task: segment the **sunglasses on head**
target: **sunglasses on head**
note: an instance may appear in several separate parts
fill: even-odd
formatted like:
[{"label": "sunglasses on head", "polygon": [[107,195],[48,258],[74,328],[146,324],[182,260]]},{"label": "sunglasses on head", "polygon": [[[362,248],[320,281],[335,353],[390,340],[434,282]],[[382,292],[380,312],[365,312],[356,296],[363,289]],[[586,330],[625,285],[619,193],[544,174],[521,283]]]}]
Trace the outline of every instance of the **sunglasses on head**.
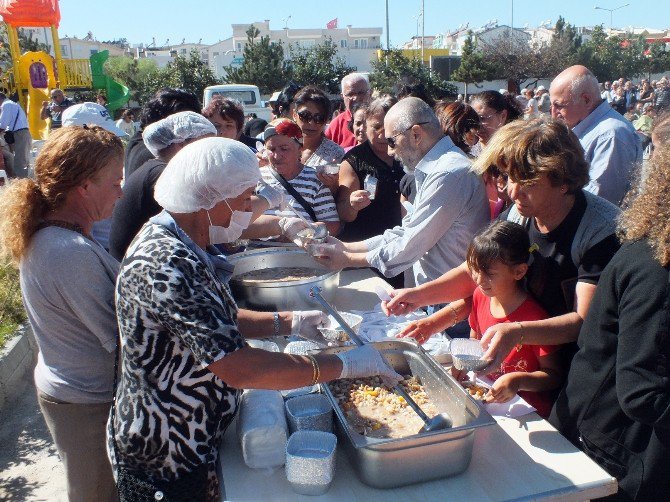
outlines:
[{"label": "sunglasses on head", "polygon": [[308,111],[304,110],[296,113],[299,118],[302,121],[307,123],[312,122],[316,124],[321,124],[325,122],[325,116],[319,113],[313,114]]}]

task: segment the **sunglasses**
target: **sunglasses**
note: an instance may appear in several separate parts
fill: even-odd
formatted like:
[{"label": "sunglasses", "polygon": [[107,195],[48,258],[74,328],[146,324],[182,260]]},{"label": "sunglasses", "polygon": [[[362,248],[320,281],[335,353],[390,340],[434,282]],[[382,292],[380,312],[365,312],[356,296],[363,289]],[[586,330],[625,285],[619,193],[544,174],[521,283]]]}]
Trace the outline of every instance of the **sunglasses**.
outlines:
[{"label": "sunglasses", "polygon": [[312,122],[316,124],[322,124],[327,120],[323,114],[313,114],[308,111],[304,110],[297,113],[297,117],[298,116],[300,120],[307,123]]},{"label": "sunglasses", "polygon": [[427,122],[418,122],[420,123],[413,124],[404,130],[390,137],[386,137],[385,139],[387,143],[391,148],[395,148],[397,144],[395,140],[395,138],[407,132],[413,127],[416,125],[424,125],[429,123]]}]

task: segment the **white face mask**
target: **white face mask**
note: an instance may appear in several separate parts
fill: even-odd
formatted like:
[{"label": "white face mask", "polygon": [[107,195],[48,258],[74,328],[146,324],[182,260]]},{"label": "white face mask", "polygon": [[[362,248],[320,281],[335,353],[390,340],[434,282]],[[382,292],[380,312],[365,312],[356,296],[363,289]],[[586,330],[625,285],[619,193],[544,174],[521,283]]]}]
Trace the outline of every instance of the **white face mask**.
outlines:
[{"label": "white face mask", "polygon": [[209,240],[211,245],[235,242],[240,237],[242,233],[250,224],[252,217],[252,213],[240,211],[232,210],[227,202],[223,200],[232,212],[230,222],[228,227],[213,225],[208,210],[207,213],[210,225],[209,228]]}]

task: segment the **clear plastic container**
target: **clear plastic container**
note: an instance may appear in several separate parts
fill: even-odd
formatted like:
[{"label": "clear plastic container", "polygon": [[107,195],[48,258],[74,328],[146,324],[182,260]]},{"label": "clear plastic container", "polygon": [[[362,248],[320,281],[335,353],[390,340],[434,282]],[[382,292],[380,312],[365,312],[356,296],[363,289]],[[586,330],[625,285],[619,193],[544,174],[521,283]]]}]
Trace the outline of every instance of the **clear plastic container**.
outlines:
[{"label": "clear plastic container", "polygon": [[251,468],[270,468],[282,466],[285,462],[285,447],[288,436],[288,428],[285,415],[285,407],[283,397],[279,391],[267,390],[246,390],[241,399],[238,426],[238,435],[241,443],[243,458],[247,466]]},{"label": "clear plastic container", "polygon": [[364,178],[364,188],[369,194],[369,199],[374,200],[376,194],[378,182],[377,178],[369,174]]}]

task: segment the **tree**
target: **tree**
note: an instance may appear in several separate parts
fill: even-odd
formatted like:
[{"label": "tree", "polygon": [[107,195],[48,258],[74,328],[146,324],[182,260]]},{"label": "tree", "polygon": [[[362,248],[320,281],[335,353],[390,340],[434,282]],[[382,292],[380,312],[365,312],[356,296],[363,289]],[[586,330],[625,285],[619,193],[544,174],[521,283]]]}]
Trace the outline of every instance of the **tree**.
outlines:
[{"label": "tree", "polygon": [[491,73],[494,79],[502,79],[512,83],[517,93],[524,83],[531,79],[547,78],[552,76],[543,59],[543,46],[529,43],[528,41],[517,36],[500,36],[494,40],[481,44],[485,64],[493,68]]},{"label": "tree", "polygon": [[371,62],[373,70],[370,75],[371,86],[382,93],[393,93],[398,83],[404,81],[410,81],[423,84],[430,97],[437,100],[457,96],[457,87],[445,81],[427,67],[417,58],[408,58],[399,50],[385,51],[385,55],[381,60]]},{"label": "tree", "polygon": [[164,68],[160,70],[154,85],[160,83],[160,80],[164,80],[165,84],[154,88],[154,92],[161,87],[165,87],[180,88],[192,92],[201,99],[202,98],[205,87],[221,83],[207,64],[202,61],[197,50],[192,49],[188,57],[189,58],[177,56]]},{"label": "tree", "polygon": [[251,24],[246,32],[247,40],[243,53],[244,60],[239,68],[232,65],[223,68],[226,73],[224,83],[253,84],[258,86],[261,93],[268,94],[283,87],[287,81],[284,62],[284,50],[280,43],[270,44],[269,36],[262,37],[257,41],[260,31]]},{"label": "tree", "polygon": [[290,47],[290,58],[286,66],[288,79],[304,84],[314,85],[332,94],[340,94],[340,81],[346,75],[356,70],[356,68],[347,66],[343,58],[337,55],[337,49],[330,38],[320,44],[308,48]]},{"label": "tree", "polygon": [[107,75],[129,88],[132,100],[142,104],[152,97],[157,89],[161,79],[159,70],[154,60],[145,58],[140,59],[136,59],[126,56],[112,56],[105,63],[104,68]]},{"label": "tree", "polygon": [[451,77],[453,81],[463,82],[465,85],[465,95],[467,100],[468,90],[468,84],[475,84],[492,78],[493,68],[485,60],[481,52],[477,51],[476,43],[474,40],[473,32],[469,30],[462,49],[461,61],[460,65]]},{"label": "tree", "polygon": [[583,44],[577,52],[577,62],[589,68],[600,81],[612,80],[621,77],[634,77],[642,74],[648,69],[648,63],[644,55],[645,43],[643,38],[630,36],[622,38],[616,36],[608,37],[602,26],[597,26],[592,33],[592,38]]}]

